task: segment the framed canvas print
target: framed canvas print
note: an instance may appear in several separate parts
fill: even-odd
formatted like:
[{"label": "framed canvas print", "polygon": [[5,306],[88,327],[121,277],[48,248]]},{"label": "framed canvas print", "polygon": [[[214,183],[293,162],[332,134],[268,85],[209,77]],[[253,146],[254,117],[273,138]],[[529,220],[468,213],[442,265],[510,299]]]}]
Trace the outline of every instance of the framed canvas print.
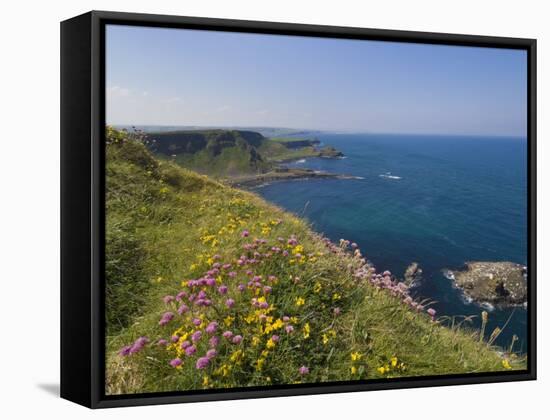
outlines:
[{"label": "framed canvas print", "polygon": [[61,397],[93,408],[134,405],[527,380],[536,378],[535,251],[536,40],[103,12],[91,12],[61,23],[61,78],[62,316]]}]

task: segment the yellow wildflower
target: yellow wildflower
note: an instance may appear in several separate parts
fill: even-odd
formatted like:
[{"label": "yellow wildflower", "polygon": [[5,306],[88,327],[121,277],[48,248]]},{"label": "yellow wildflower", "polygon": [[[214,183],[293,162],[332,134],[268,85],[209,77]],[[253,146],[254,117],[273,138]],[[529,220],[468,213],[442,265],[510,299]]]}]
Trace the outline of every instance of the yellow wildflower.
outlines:
[{"label": "yellow wildflower", "polygon": [[304,248],[303,247],[302,245],[296,245],[292,251],[293,256],[294,255],[303,253]]},{"label": "yellow wildflower", "polygon": [[258,358],[256,362],[256,369],[257,371],[261,371],[263,366],[265,362],[265,359],[263,358]]},{"label": "yellow wildflower", "polygon": [[502,362],[502,366],[506,369],[512,369],[512,368],[508,360],[509,359],[503,359]]},{"label": "yellow wildflower", "polygon": [[362,358],[362,354],[358,352],[354,352],[350,354],[352,362],[353,361],[357,361],[361,359]]},{"label": "yellow wildflower", "polygon": [[309,323],[306,323],[303,328],[303,335],[304,339],[308,339],[310,335],[310,327]]},{"label": "yellow wildflower", "polygon": [[352,366],[351,369],[351,374],[354,375],[357,373],[357,368],[354,366]]},{"label": "yellow wildflower", "polygon": [[398,362],[397,356],[396,358],[395,356],[390,359],[391,365],[392,367],[396,367]]},{"label": "yellow wildflower", "polygon": [[388,365],[384,365],[386,366],[382,366],[378,368],[377,367],[377,371],[381,374],[383,374],[389,371],[390,369]]},{"label": "yellow wildflower", "polygon": [[325,332],[322,336],[322,341],[325,346],[329,341],[329,338],[327,334]]},{"label": "yellow wildflower", "polygon": [[242,359],[243,353],[244,352],[240,349],[232,353],[230,357],[230,361],[235,363],[239,364]]},{"label": "yellow wildflower", "polygon": [[296,300],[296,306],[301,306],[305,304],[305,299],[301,297],[298,297]]}]

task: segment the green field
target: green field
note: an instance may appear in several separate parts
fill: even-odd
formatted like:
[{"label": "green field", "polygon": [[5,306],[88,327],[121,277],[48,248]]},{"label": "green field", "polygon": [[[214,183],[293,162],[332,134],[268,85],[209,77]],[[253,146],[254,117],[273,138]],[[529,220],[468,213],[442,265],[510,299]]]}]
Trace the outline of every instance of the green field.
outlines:
[{"label": "green field", "polygon": [[[125,133],[108,128],[106,164],[106,303],[107,339],[106,394],[115,394],[334,381],[497,371],[526,368],[525,359],[492,346],[491,332],[469,331],[467,321],[428,316],[428,302],[419,311],[392,289],[373,284],[370,280],[378,271],[364,262],[359,251],[353,251],[347,243],[333,244],[311,229],[308,223],[266,202],[254,194],[231,188],[168,161],[160,161],[142,144]],[[208,282],[190,282],[207,276]]]}]

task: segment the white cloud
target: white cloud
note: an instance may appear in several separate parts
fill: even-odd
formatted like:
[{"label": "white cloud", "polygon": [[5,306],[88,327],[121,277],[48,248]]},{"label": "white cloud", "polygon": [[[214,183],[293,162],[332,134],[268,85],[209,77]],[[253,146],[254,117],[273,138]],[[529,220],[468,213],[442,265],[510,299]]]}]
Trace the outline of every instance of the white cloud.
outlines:
[{"label": "white cloud", "polygon": [[130,95],[131,93],[130,89],[124,88],[117,85],[113,86],[107,87],[107,96],[110,97],[125,97]]}]

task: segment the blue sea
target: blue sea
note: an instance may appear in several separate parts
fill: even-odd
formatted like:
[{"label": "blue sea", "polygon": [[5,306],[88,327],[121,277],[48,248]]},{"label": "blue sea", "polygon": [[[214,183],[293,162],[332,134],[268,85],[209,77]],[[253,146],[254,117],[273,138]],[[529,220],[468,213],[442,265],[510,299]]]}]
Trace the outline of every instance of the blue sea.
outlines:
[{"label": "blue sea", "polygon": [[[452,281],[445,277],[442,270],[461,268],[466,261],[510,261],[527,265],[527,141],[521,138],[356,134],[344,135],[329,134],[318,137],[322,144],[333,146],[345,154],[343,159],[313,158],[294,162],[287,165],[362,177],[354,180],[323,179],[278,182],[255,189],[264,198],[310,221],[315,229],[335,241],[344,238],[357,243],[363,252],[379,271],[388,269],[401,278],[410,262],[417,261],[423,270],[422,282],[414,288],[413,296],[432,299],[438,315],[463,316],[476,315],[473,327],[479,326],[479,315],[484,308],[475,303],[466,302],[461,292],[452,287]],[[516,350],[526,350],[527,321],[525,308],[519,307],[506,309],[496,308],[489,313],[489,334],[495,326],[505,327],[496,343],[508,347],[514,333],[521,339],[515,345]]]}]

